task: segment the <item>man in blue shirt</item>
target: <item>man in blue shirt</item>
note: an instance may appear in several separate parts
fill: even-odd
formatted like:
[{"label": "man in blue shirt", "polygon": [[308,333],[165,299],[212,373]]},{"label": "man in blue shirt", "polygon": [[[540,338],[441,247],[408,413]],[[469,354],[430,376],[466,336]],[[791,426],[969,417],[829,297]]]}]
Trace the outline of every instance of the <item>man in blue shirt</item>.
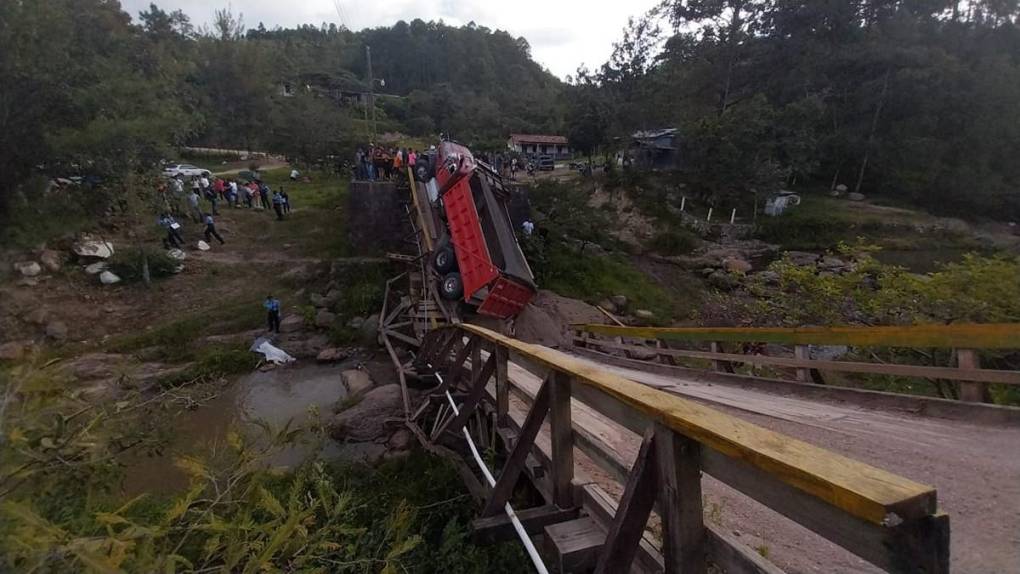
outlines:
[{"label": "man in blue shirt", "polygon": [[207,243],[211,243],[213,236],[222,244],[226,243],[217,231],[212,215],[207,212],[204,217],[204,222],[206,226],[204,234]]},{"label": "man in blue shirt", "polygon": [[267,322],[268,330],[278,334],[280,329],[280,301],[274,297],[270,293],[267,297],[264,303],[264,307],[266,308],[268,313],[267,318]]}]

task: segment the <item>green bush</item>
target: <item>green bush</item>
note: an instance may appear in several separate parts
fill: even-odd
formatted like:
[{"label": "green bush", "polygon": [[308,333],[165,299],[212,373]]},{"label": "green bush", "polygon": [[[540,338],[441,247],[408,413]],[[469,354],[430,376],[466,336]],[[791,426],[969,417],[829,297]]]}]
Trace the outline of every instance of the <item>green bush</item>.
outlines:
[{"label": "green bush", "polygon": [[108,269],[121,278],[124,283],[136,283],[143,280],[143,270],[145,261],[148,260],[149,274],[152,280],[163,278],[173,275],[175,269],[180,263],[167,255],[165,251],[146,248],[142,248],[142,250],[132,249],[117,251],[110,260]]},{"label": "green bush", "polygon": [[854,228],[849,222],[831,214],[814,212],[796,207],[780,216],[760,218],[756,230],[756,236],[764,241],[778,244],[787,249],[827,249],[833,247],[841,241],[849,239]]},{"label": "green bush", "polygon": [[667,230],[659,232],[649,241],[647,246],[653,251],[662,255],[680,255],[689,253],[695,249],[699,243],[698,237],[692,232],[684,228],[672,228]]}]

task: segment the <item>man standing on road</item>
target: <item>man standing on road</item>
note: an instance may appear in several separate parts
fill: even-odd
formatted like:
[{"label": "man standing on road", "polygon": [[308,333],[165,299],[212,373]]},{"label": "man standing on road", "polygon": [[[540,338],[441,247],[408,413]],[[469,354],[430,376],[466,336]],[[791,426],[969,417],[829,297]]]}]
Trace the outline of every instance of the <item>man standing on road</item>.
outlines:
[{"label": "man standing on road", "polygon": [[206,212],[204,219],[206,227],[204,232],[205,238],[207,243],[211,243],[213,236],[219,241],[221,245],[225,243],[223,239],[216,229],[212,214]]},{"label": "man standing on road", "polygon": [[269,331],[278,334],[280,330],[280,301],[271,294],[266,297],[264,304],[264,307],[267,311],[267,327]]}]

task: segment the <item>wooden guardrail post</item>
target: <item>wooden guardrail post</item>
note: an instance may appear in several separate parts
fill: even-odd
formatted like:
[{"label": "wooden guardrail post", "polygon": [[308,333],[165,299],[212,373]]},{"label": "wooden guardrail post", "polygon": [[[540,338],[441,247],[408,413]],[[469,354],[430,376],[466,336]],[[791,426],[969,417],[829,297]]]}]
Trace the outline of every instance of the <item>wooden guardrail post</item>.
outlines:
[{"label": "wooden guardrail post", "polygon": [[[795,345],[794,350],[794,358],[801,360],[810,360],[810,350],[808,345]],[[810,375],[810,369],[806,368],[796,368],[796,380],[799,382],[808,382],[811,380]]]},{"label": "wooden guardrail post", "polygon": [[[960,400],[971,402],[985,402],[987,391],[987,383],[971,381],[960,381]],[[972,349],[956,349],[958,369],[980,369],[979,357],[976,351]]]},{"label": "wooden guardrail post", "polygon": [[571,410],[571,379],[569,375],[557,371],[552,376],[550,390],[550,410],[549,414],[551,441],[551,475],[554,503],[561,508],[573,507],[572,482],[574,469],[573,452],[573,434]]},{"label": "wooden guardrail post", "polygon": [[681,435],[658,423],[655,427],[656,458],[659,478],[658,496],[663,528],[663,553],[666,574],[702,574],[706,573],[706,532],[703,519],[701,480],[701,448],[697,442]]},{"label": "wooden guardrail post", "polygon": [[504,427],[507,423],[507,419],[509,408],[509,391],[508,368],[509,353],[507,349],[501,345],[496,344],[494,350],[496,365],[495,378],[496,400],[496,408],[497,424]]}]

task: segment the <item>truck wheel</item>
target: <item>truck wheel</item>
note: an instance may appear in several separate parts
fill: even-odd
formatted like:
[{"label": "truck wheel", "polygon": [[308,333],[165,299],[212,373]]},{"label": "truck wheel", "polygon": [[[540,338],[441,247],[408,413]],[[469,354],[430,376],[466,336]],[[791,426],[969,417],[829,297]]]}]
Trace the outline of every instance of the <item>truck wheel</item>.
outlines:
[{"label": "truck wheel", "polygon": [[460,273],[454,272],[446,275],[440,282],[440,292],[442,297],[447,300],[454,301],[459,300],[463,295],[463,285]]},{"label": "truck wheel", "polygon": [[441,274],[445,274],[456,269],[457,263],[455,253],[453,249],[450,245],[446,244],[439,247],[435,253],[433,261],[434,268]]},{"label": "truck wheel", "polygon": [[417,158],[415,168],[415,177],[421,182],[427,182],[434,177],[433,165],[428,156],[422,156]]}]

